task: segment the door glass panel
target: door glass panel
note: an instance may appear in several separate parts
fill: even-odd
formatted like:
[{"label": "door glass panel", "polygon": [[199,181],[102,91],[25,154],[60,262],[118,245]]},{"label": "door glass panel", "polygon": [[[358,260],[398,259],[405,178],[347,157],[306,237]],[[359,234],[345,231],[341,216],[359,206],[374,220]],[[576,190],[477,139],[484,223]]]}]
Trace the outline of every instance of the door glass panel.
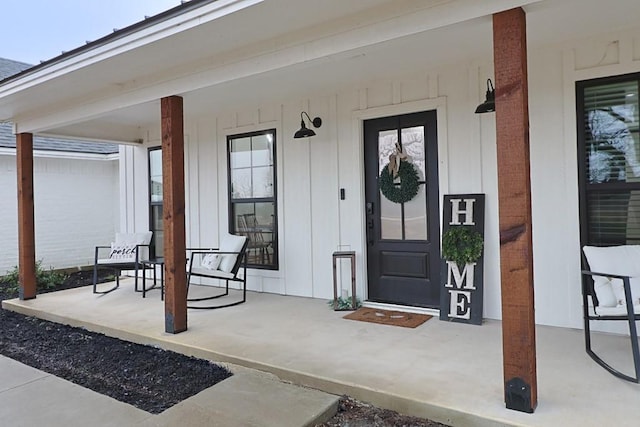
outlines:
[{"label": "door glass panel", "polygon": [[381,239],[400,240],[402,239],[402,218],[401,205],[390,201],[380,192],[380,201]]},{"label": "door glass panel", "polygon": [[424,126],[416,126],[418,127],[405,128],[401,129],[401,140],[404,153],[408,155],[409,159],[415,166],[421,181],[424,181],[426,176],[425,169],[425,155],[424,132]]},{"label": "door glass panel", "polygon": [[427,204],[426,199],[425,184],[420,184],[418,193],[414,199],[404,204],[404,211],[405,219],[404,223],[405,231],[405,240],[428,240],[427,229]]},{"label": "door glass panel", "polygon": [[378,175],[382,170],[389,162],[389,156],[394,152],[395,148],[395,144],[398,142],[397,137],[397,130],[395,129],[390,130],[380,131],[378,134],[378,150],[379,168]]}]

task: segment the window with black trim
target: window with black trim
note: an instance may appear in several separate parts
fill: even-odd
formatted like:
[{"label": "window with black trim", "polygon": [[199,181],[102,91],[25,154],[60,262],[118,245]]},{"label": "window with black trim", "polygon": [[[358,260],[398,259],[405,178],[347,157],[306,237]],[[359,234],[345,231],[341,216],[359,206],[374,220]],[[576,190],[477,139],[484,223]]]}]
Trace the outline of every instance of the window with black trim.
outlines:
[{"label": "window with black trim", "polygon": [[150,217],[149,224],[149,230],[153,232],[151,244],[151,257],[162,257],[164,245],[163,214],[163,194],[162,171],[162,152],[161,147],[154,147],[149,149],[148,153],[149,169],[149,213]]},{"label": "window with black trim", "polygon": [[593,245],[640,244],[640,183],[639,98],[640,74],[627,75],[577,82],[578,159],[579,171],[580,199],[581,244]]},{"label": "window with black trim", "polygon": [[278,269],[277,191],[276,180],[276,133],[274,129],[257,132],[228,136],[227,141],[228,164],[229,224],[230,234],[246,235],[249,239],[248,252],[248,266],[253,268]]}]

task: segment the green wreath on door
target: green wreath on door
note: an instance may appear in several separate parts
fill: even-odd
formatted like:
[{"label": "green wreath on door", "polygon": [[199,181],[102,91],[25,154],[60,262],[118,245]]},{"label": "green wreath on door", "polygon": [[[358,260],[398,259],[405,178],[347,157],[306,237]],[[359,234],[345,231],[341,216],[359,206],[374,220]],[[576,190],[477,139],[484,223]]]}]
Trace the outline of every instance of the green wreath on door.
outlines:
[{"label": "green wreath on door", "polygon": [[400,185],[395,184],[395,178],[389,168],[389,163],[385,166],[380,174],[378,182],[382,194],[389,200],[395,203],[405,203],[411,200],[418,194],[419,186],[419,176],[413,164],[405,160],[401,160],[397,175],[400,180]]}]

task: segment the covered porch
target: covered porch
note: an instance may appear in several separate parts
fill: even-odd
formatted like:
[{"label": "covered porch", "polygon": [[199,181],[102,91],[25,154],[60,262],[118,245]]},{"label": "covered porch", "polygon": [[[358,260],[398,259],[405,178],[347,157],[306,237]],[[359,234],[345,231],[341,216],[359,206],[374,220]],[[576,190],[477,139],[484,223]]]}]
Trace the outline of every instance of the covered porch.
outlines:
[{"label": "covered porch", "polygon": [[[501,343],[501,321],[487,320],[480,327],[430,320],[415,329],[374,324],[343,319],[345,312],[334,312],[327,305],[325,300],[249,292],[247,304],[221,310],[207,311],[189,310],[189,332],[181,334],[163,333],[163,306],[158,291],[153,291],[144,299],[133,291],[133,280],[127,280],[119,290],[107,296],[92,296],[89,287],[40,295],[32,301],[11,300],[3,303],[4,308],[50,320],[78,326],[139,343],[148,344],[215,361],[232,363],[273,373],[283,380],[338,394],[346,394],[382,407],[459,426],[551,426],[626,425],[640,416],[640,408],[637,404],[638,386],[615,378],[597,365],[584,352],[584,341],[581,330],[543,326],[537,326],[538,385],[541,399],[535,415],[505,409],[503,403]],[[606,346],[611,360],[631,368],[628,339],[621,336],[598,334],[595,346]]]},{"label": "covered porch", "polygon": [[[638,71],[640,59],[633,1],[615,10],[596,0],[539,1],[527,0],[392,2],[299,2],[294,9],[292,0],[195,0],[64,54],[0,84],[0,119],[13,120],[18,142],[21,300],[8,306],[41,308],[50,319],[86,325],[126,339],[162,345],[201,356],[246,363],[296,381],[418,415],[445,420],[445,413],[460,413],[454,424],[464,424],[472,412],[491,423],[540,424],[566,424],[558,416],[611,423],[612,413],[630,415],[635,387],[611,378],[583,355],[580,332],[538,326],[580,327],[580,249],[575,82]],[[414,331],[398,331],[344,321],[320,300],[332,294],[328,257],[338,248],[348,247],[356,252],[357,295],[366,301],[371,296],[373,240],[406,240],[369,234],[369,219],[383,210],[370,208],[366,184],[379,178],[365,167],[364,122],[424,112],[436,117],[426,127],[434,136],[432,163],[434,202],[423,202],[421,221],[436,228],[429,233],[430,256],[439,261],[441,198],[447,194],[486,194],[483,317],[488,320],[479,328],[432,321]],[[119,293],[95,299],[81,291],[35,298],[34,264],[36,249],[33,215],[32,138],[35,133],[121,142],[120,211],[122,232],[147,231],[153,218],[162,224],[167,290],[166,303]],[[212,247],[235,227],[231,142],[266,130],[274,135],[266,189],[277,236],[273,244],[278,264],[252,269],[248,281],[256,302],[212,314],[186,310],[185,247]],[[537,406],[536,359],[544,403],[536,417],[509,413],[502,406],[507,381],[523,379],[531,388],[530,412]],[[296,139],[302,112],[325,120],[315,137]],[[475,116],[473,111],[484,97],[490,78],[495,79],[495,115]],[[162,149],[161,194],[153,194],[149,151]],[[430,269],[429,284],[436,290],[441,284],[437,267]],[[160,215],[152,213],[153,196],[162,196]],[[388,216],[394,221],[405,221],[403,213]],[[265,203],[253,193],[248,203]],[[437,304],[409,304],[438,310]],[[607,402],[607,408],[598,408],[592,402]],[[601,377],[602,383],[583,383]]]}]

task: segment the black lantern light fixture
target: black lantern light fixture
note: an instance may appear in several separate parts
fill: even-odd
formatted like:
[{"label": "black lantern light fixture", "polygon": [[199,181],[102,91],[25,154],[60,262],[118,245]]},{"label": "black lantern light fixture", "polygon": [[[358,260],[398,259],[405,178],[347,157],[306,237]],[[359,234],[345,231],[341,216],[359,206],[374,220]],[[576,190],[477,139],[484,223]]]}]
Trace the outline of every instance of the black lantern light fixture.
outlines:
[{"label": "black lantern light fixture", "polygon": [[495,90],[492,83],[491,79],[487,79],[487,86],[486,97],[485,101],[476,108],[475,113],[477,114],[491,112],[495,112]]},{"label": "black lantern light fixture", "polygon": [[314,128],[319,128],[322,124],[322,118],[316,117],[312,120],[306,112],[302,111],[301,114],[301,128],[295,132],[294,137],[296,139],[309,137],[317,135],[312,129],[307,128],[304,119],[303,115],[306,115],[308,121],[312,124]]}]

